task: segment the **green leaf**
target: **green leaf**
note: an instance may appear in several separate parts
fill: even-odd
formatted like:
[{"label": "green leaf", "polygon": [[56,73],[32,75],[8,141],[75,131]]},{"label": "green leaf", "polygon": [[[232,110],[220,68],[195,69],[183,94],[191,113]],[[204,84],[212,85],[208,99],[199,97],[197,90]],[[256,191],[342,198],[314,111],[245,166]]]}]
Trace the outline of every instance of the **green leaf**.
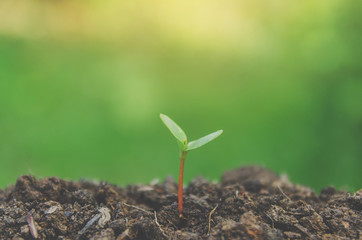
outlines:
[{"label": "green leaf", "polygon": [[219,136],[223,133],[223,130],[219,130],[215,132],[205,136],[201,138],[194,141],[189,142],[187,146],[187,151],[198,148],[204,145],[213,140]]},{"label": "green leaf", "polygon": [[187,139],[186,135],[182,129],[170,118],[167,116],[163,114],[160,114],[160,118],[170,131],[181,144],[184,150],[186,148],[187,144]]}]

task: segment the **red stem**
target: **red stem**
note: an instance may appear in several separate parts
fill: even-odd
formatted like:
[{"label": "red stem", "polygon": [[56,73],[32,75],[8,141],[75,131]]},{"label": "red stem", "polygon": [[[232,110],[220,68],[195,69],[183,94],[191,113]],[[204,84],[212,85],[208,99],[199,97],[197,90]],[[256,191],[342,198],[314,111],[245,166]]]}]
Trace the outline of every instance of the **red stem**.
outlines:
[{"label": "red stem", "polygon": [[187,151],[183,151],[181,152],[180,161],[179,177],[178,190],[178,207],[180,215],[178,216],[181,218],[183,218],[183,185],[183,181],[184,165]]}]

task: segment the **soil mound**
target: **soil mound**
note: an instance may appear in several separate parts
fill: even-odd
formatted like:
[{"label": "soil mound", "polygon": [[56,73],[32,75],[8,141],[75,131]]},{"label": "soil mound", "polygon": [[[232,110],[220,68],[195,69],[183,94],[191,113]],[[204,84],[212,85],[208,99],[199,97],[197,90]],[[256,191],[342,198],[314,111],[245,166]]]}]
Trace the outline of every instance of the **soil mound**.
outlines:
[{"label": "soil mound", "polygon": [[177,207],[177,184],[170,176],[162,183],[153,183],[146,185],[131,185],[124,188],[104,182],[96,183],[86,181],[72,182],[53,177],[37,180],[32,176],[20,176],[15,185],[0,191],[0,239],[103,239],[107,240],[146,239],[362,239],[362,189],[353,194],[337,190],[332,187],[324,188],[319,196],[312,190],[306,187],[290,183],[285,176],[280,177],[268,170],[257,166],[249,166],[227,172],[223,175],[221,183],[214,183],[199,177],[194,179],[184,191],[184,215],[187,219],[180,219]]}]

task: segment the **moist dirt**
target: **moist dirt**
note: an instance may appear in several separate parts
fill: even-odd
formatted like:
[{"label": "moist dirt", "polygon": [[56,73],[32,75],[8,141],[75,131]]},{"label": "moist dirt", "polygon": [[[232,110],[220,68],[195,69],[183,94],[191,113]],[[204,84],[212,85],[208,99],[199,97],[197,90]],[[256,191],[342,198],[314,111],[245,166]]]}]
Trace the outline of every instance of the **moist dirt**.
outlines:
[{"label": "moist dirt", "polygon": [[154,182],[146,185],[133,185],[122,187],[104,182],[95,183],[83,180],[78,182],[68,181],[55,177],[37,180],[32,176],[27,175],[19,177],[15,185],[0,191],[0,239],[93,239],[117,240],[138,239],[308,239],[362,239],[362,189],[354,193],[339,191],[330,186],[323,189],[319,195],[309,188],[291,183],[284,175],[280,177],[271,171],[257,166],[249,166],[227,172],[223,175],[220,183],[211,182],[201,177],[196,178],[184,189],[184,215],[186,219],[180,219],[177,206],[177,184],[170,176],[161,183]]}]

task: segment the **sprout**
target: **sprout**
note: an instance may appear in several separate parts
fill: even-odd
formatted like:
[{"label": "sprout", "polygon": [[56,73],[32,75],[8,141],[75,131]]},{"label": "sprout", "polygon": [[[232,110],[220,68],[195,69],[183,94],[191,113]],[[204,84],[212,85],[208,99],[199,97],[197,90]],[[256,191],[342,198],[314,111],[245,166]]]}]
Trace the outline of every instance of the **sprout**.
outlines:
[{"label": "sprout", "polygon": [[180,218],[184,218],[183,215],[183,180],[184,164],[186,156],[188,151],[199,148],[204,145],[213,140],[222,134],[223,130],[219,130],[193,141],[188,142],[187,137],[184,131],[170,118],[164,114],[160,114],[160,117],[163,122],[177,140],[179,144],[180,152],[180,167],[179,172],[178,195],[178,207],[180,215],[179,216]]}]

